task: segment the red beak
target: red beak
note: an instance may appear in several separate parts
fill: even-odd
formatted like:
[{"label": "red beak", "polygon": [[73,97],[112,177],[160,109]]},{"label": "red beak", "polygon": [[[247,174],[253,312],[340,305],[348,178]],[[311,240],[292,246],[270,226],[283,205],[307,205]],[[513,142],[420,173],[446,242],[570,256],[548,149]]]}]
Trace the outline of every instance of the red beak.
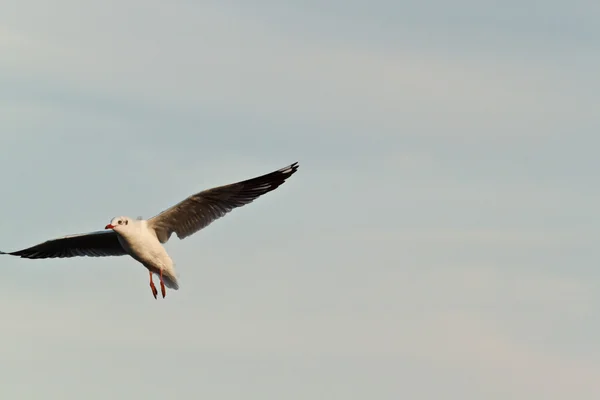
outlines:
[{"label": "red beak", "polygon": [[105,229],[113,229],[115,226],[111,224],[109,224],[105,226]]}]

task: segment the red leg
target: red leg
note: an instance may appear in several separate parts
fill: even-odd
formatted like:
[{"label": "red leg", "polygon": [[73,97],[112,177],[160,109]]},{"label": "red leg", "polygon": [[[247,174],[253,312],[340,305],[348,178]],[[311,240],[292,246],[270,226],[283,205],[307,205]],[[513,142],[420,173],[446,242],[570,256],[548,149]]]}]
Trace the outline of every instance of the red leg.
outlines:
[{"label": "red leg", "polygon": [[163,273],[161,268],[160,273],[160,281],[162,297],[164,298],[166,295],[166,291],[165,286],[163,280]]},{"label": "red leg", "polygon": [[150,286],[154,297],[156,300],[158,291],[153,282],[152,272],[150,270],[149,272],[150,282]]}]

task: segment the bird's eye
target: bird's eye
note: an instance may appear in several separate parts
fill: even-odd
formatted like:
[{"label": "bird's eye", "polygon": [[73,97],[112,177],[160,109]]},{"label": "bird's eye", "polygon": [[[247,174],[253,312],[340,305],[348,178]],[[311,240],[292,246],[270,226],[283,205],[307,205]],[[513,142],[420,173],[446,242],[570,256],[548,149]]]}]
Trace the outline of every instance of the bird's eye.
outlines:
[{"label": "bird's eye", "polygon": [[122,224],[122,222],[124,221],[120,220],[119,219],[118,224]]},{"label": "bird's eye", "polygon": [[125,220],[125,224],[127,225],[128,224],[128,220]]}]

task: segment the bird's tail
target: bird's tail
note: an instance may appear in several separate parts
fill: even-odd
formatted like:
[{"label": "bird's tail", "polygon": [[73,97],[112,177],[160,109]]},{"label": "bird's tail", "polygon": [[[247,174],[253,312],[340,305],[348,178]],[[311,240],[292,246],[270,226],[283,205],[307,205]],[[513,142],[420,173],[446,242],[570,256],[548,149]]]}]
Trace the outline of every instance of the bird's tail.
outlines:
[{"label": "bird's tail", "polygon": [[164,270],[163,271],[163,281],[166,287],[170,289],[177,290],[179,289],[179,286],[177,278],[174,270],[166,269]]}]

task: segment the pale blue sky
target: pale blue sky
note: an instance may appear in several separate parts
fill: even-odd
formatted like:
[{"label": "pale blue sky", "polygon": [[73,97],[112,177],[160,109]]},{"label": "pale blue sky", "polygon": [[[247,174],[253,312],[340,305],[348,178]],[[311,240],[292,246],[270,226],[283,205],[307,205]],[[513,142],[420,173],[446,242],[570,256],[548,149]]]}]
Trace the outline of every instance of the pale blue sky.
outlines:
[{"label": "pale blue sky", "polygon": [[115,214],[149,217],[198,190],[256,176],[298,161],[301,169],[284,186],[183,241],[172,240],[167,246],[180,274],[181,289],[156,302],[150,293],[145,269],[129,258],[30,261],[3,257],[0,287],[0,398],[30,399],[365,399],[390,400],[597,399],[600,392],[600,271],[598,267],[599,137],[600,4],[589,1],[337,1],[169,2],[130,0],[100,2],[4,0],[0,17],[0,159],[2,190],[0,250],[16,250],[59,235],[102,229]]}]

